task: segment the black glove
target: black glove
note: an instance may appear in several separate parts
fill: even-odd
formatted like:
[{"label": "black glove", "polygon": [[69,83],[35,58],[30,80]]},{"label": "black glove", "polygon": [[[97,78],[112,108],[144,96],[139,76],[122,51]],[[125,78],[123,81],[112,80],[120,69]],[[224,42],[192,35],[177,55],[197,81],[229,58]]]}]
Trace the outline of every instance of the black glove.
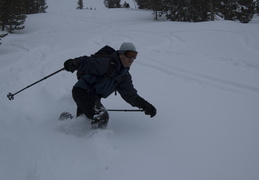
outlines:
[{"label": "black glove", "polygon": [[146,115],[150,115],[151,118],[155,116],[157,112],[156,108],[151,104],[142,98],[141,97],[137,97],[139,98],[136,98],[135,102],[135,106],[136,106],[143,109]]},{"label": "black glove", "polygon": [[150,103],[146,104],[146,105],[143,109],[146,115],[150,115],[151,118],[155,116],[156,114],[156,108],[151,104]]},{"label": "black glove", "polygon": [[64,62],[64,66],[65,70],[73,73],[78,68],[79,64],[78,60],[74,59],[70,59]]}]

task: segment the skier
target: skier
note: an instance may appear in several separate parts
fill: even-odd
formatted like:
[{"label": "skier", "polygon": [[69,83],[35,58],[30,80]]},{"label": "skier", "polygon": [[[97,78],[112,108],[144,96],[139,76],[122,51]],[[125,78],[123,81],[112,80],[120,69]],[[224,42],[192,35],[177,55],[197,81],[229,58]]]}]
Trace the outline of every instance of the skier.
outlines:
[{"label": "skier", "polygon": [[93,128],[105,129],[107,127],[109,119],[109,115],[107,111],[101,103],[101,98],[106,98],[115,91],[118,92],[125,101],[135,107],[142,108],[146,115],[150,115],[150,117],[154,117],[156,114],[156,108],[151,104],[137,94],[137,90],[133,87],[132,78],[129,72],[130,67],[136,58],[138,53],[134,45],[129,42],[124,42],[121,46],[119,50],[115,51],[112,47],[105,46],[100,54],[112,51],[111,55],[91,56],[84,56],[64,61],[64,66],[65,70],[73,73],[77,69],[78,80],[72,90],[72,96],[77,105],[77,116],[84,114],[90,119],[92,120],[91,124]]}]

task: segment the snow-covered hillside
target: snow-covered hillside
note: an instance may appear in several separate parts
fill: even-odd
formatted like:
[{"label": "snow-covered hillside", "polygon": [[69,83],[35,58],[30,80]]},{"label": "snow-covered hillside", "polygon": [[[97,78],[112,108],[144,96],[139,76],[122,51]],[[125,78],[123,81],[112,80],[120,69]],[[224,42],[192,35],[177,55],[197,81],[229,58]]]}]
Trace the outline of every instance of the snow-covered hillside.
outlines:
[{"label": "snow-covered hillside", "polygon": [[[47,2],[49,6],[48,13],[27,16],[26,29],[2,38],[0,49],[0,169],[0,180],[94,180],[159,180],[259,180],[259,174],[259,33],[259,19],[257,16],[250,24],[242,24],[238,22],[223,21],[192,23],[153,21],[152,12],[134,9],[104,9],[102,0],[84,0],[85,7],[95,6],[97,10],[76,10],[76,1],[52,0]],[[106,44],[118,49],[123,41],[133,42],[137,47],[139,54],[131,69],[135,87],[140,95],[152,103],[158,110],[157,116],[152,119],[140,112],[110,112],[110,121],[108,129],[92,136],[89,132],[90,122],[85,117],[59,122],[58,118],[61,112],[68,111],[75,114],[76,108],[71,96],[71,90],[76,81],[75,74],[63,71],[14,96],[14,100],[9,101],[6,96],[9,92],[14,93],[36,81],[62,68],[65,60],[83,55],[90,55]],[[102,102],[108,109],[131,109],[132,107],[122,100],[119,95],[112,95]]]}]

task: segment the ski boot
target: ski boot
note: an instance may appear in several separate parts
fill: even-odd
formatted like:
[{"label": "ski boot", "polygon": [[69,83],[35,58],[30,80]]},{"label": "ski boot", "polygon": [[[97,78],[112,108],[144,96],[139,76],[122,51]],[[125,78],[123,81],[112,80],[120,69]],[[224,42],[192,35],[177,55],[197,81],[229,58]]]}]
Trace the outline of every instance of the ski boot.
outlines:
[{"label": "ski boot", "polygon": [[93,119],[91,123],[92,127],[92,129],[106,129],[107,126],[109,121],[109,115],[107,111],[101,103],[99,103],[95,105],[95,116],[94,114]]}]

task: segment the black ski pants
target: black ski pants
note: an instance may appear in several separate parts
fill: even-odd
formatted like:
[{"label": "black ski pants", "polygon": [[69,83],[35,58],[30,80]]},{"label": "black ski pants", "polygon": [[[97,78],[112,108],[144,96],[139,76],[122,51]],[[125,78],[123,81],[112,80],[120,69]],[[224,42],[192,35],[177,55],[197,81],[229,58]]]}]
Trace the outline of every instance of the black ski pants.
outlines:
[{"label": "black ski pants", "polygon": [[77,105],[77,117],[83,114],[85,114],[87,117],[88,118],[92,120],[96,119],[96,118],[100,120],[103,119],[109,119],[109,116],[107,111],[103,105],[101,104],[100,99],[97,95],[89,90],[84,89],[76,87],[74,87],[72,91],[72,94],[73,98]]}]

